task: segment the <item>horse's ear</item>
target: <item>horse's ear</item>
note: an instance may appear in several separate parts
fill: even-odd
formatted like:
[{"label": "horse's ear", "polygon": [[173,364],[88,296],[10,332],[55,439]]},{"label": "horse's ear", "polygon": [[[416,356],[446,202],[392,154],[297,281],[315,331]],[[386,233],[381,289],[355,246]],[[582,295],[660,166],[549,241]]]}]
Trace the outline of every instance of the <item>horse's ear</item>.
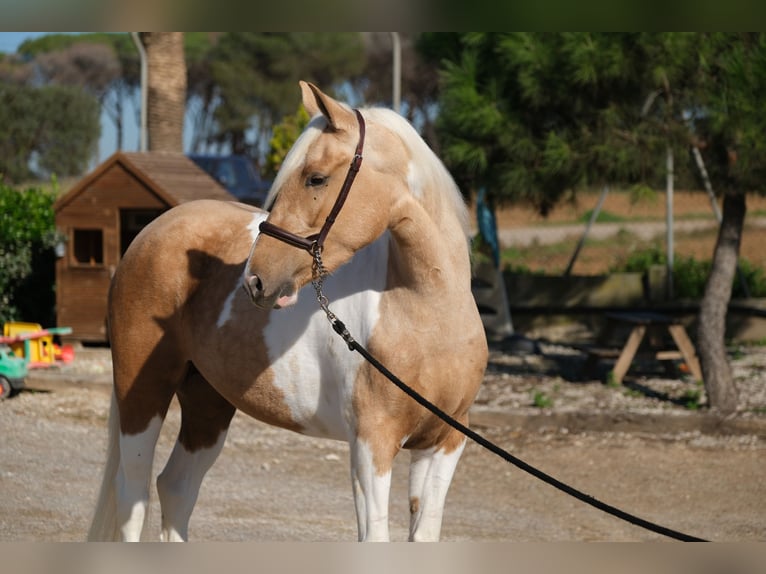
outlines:
[{"label": "horse's ear", "polygon": [[316,86],[308,82],[300,81],[303,104],[310,116],[312,117],[320,113],[327,119],[329,127],[334,130],[351,129],[355,124],[355,116],[351,111],[332,98],[325,94]]}]

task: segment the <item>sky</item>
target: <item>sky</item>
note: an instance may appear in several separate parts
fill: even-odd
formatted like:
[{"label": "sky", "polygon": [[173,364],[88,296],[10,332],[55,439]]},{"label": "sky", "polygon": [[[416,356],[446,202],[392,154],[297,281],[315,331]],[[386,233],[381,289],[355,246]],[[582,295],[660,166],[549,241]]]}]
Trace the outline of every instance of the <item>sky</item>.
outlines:
[{"label": "sky", "polygon": [[[98,150],[98,157],[89,168],[93,169],[116,151],[116,132],[113,122],[102,112],[101,121],[102,130]],[[129,103],[123,117],[123,151],[139,151],[139,133],[136,118],[136,112]],[[50,33],[51,32],[0,32],[0,52],[11,53],[15,52],[20,44],[26,40]],[[189,145],[187,140],[190,130],[185,128],[185,146]]]}]

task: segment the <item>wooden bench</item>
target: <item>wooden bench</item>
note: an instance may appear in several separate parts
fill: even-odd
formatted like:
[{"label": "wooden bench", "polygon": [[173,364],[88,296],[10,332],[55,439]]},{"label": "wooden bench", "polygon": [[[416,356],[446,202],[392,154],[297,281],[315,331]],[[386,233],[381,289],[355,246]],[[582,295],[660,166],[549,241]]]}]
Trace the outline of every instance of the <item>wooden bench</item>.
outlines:
[{"label": "wooden bench", "polygon": [[612,372],[613,381],[620,384],[632,363],[647,332],[651,330],[668,331],[676,348],[670,349],[655,339],[646,354],[659,361],[677,360],[682,359],[696,380],[702,381],[702,373],[694,346],[681,322],[673,317],[653,312],[636,312],[634,313],[607,313],[605,317],[617,325],[626,325],[629,329],[629,335],[622,347],[589,347],[581,349],[587,354],[585,368],[586,372],[595,368],[598,361],[602,359],[616,359]]}]

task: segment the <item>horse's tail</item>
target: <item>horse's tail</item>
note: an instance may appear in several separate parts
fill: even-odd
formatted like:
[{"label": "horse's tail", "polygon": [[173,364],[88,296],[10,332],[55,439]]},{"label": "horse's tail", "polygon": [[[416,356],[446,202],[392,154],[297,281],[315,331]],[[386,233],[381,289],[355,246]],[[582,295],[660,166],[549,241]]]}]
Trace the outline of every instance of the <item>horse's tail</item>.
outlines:
[{"label": "horse's tail", "polygon": [[87,540],[92,541],[118,541],[117,530],[116,480],[120,462],[120,424],[116,398],[113,391],[108,422],[107,456],[101,486]]}]

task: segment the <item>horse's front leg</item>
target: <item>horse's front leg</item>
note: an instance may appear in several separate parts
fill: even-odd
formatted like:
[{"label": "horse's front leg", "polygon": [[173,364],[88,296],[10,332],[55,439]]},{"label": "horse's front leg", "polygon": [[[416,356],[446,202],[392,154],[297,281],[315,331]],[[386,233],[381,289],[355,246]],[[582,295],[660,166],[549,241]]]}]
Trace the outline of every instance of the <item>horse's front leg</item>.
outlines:
[{"label": "horse's front leg", "polygon": [[[388,509],[391,480],[391,468],[392,456],[377,456],[368,442],[357,437],[350,443],[351,467],[351,474],[357,519],[359,541],[389,541]],[[376,461],[380,464],[381,458],[387,461],[385,468],[376,468]]]},{"label": "horse's front leg", "polygon": [[412,450],[411,456],[409,488],[410,504],[410,541],[438,541],[440,537],[443,513],[447,493],[466,441],[456,430],[449,441],[437,447],[421,450]]}]

